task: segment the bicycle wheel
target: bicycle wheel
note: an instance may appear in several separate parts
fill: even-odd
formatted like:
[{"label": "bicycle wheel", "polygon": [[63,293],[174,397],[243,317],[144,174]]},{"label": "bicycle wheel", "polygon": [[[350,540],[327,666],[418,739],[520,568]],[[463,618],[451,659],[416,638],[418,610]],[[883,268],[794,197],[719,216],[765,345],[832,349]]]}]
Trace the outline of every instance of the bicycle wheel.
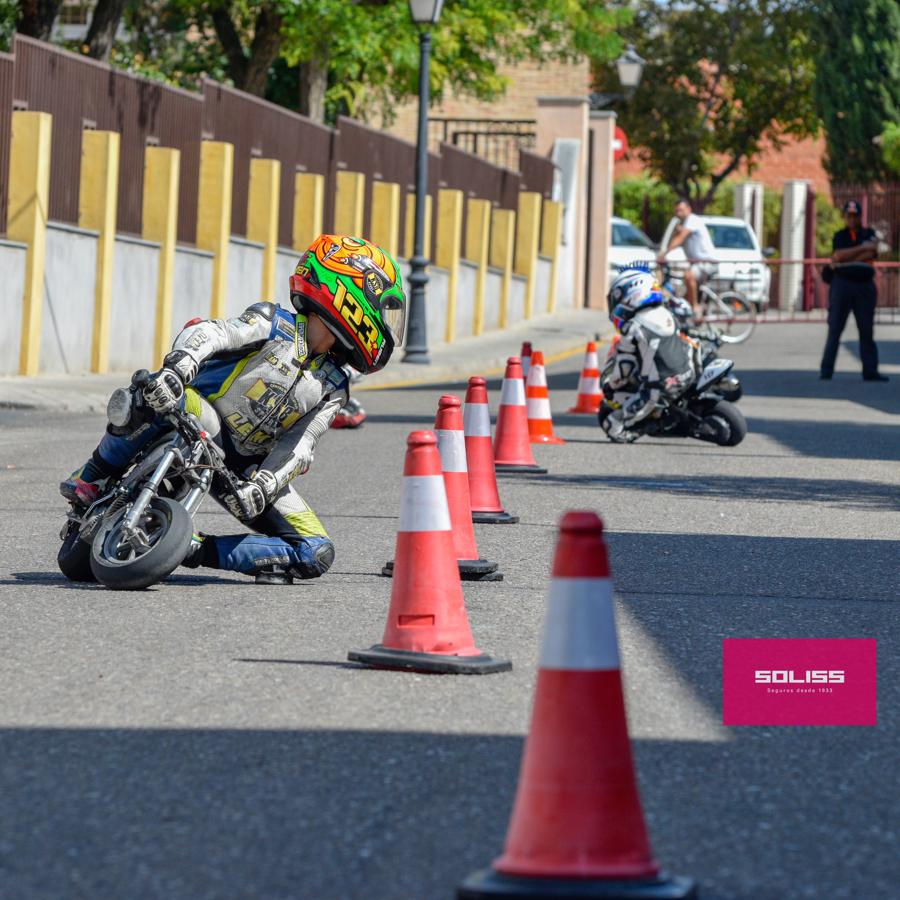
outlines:
[{"label": "bicycle wheel", "polygon": [[752,305],[739,292],[727,291],[720,294],[708,294],[704,318],[704,322],[713,325],[718,332],[722,342],[735,344],[746,341],[754,331],[756,322],[756,313]]}]

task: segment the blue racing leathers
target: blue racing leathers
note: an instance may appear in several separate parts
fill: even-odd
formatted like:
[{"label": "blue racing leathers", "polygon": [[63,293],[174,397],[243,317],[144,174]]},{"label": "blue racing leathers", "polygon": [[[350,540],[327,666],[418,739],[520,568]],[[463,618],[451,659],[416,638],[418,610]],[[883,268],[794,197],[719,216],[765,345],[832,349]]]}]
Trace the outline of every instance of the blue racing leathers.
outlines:
[{"label": "blue racing leathers", "polygon": [[[307,317],[284,310],[273,303],[256,303],[235,319],[198,321],[180,332],[163,364],[176,371],[187,386],[181,405],[199,418],[205,430],[224,449],[229,467],[246,479],[258,468],[274,474],[274,497],[261,514],[247,523],[259,533],[220,537],[208,536],[203,545],[201,564],[251,574],[275,567],[301,577],[316,577],[328,570],[334,555],[333,545],[315,513],[291,485],[291,481],[311,466],[316,445],[349,395],[347,375],[327,353],[312,358],[307,351]],[[138,451],[165,431],[165,423],[159,419],[125,436],[105,434],[93,457],[111,471],[124,470]]]}]

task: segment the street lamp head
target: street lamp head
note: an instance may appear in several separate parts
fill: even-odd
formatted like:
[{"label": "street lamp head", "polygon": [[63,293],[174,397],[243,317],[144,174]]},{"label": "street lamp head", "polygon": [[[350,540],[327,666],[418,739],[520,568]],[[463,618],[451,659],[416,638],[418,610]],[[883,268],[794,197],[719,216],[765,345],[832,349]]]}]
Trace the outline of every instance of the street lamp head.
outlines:
[{"label": "street lamp head", "polygon": [[644,66],[646,61],[637,53],[633,45],[629,44],[616,62],[619,80],[623,89],[630,92],[635,90],[640,83]]},{"label": "street lamp head", "polygon": [[442,10],[443,0],[409,0],[409,7],[412,20],[416,25],[435,25],[438,21]]}]

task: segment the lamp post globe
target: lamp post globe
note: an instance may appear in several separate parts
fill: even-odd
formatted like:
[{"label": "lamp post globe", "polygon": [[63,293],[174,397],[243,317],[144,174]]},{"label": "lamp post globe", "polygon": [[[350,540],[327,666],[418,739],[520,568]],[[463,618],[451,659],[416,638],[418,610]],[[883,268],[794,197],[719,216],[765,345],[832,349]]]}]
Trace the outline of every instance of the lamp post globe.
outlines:
[{"label": "lamp post globe", "polygon": [[637,53],[633,45],[629,44],[616,62],[617,71],[620,83],[626,93],[633,93],[640,83],[646,61]]},{"label": "lamp post globe", "polygon": [[412,20],[420,29],[419,41],[420,51],[417,143],[416,148],[415,213],[413,253],[410,259],[410,283],[409,316],[406,344],[403,363],[429,364],[425,302],[425,286],[428,280],[426,271],[429,261],[425,254],[424,238],[425,224],[425,208],[428,184],[428,130],[430,35],[429,26],[436,24],[440,16],[443,0],[409,0],[409,7]]}]

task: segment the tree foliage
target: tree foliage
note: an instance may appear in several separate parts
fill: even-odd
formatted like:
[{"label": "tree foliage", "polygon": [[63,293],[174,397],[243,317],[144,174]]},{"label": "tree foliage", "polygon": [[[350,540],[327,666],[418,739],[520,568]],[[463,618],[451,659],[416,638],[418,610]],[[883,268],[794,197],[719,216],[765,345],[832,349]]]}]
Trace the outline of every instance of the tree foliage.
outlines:
[{"label": "tree foliage", "polygon": [[[128,37],[113,47],[111,62],[184,87],[194,87],[204,74],[312,115],[332,119],[339,113],[390,122],[396,106],[416,95],[419,59],[418,32],[410,19],[407,0],[143,0],[128,0],[123,19]],[[448,91],[489,101],[501,96],[508,84],[499,66],[526,59],[569,60],[585,56],[606,61],[619,53],[621,45],[616,29],[630,18],[629,11],[586,0],[447,0],[439,23],[432,31],[431,91],[436,100]]]},{"label": "tree foliage", "polygon": [[883,132],[887,123],[900,121],[900,4],[895,0],[816,0],[815,32],[821,52],[817,65],[815,84],[816,105],[825,128],[828,152],[826,166],[835,181],[866,183],[879,180],[890,174],[881,150],[872,140]]},{"label": "tree foliage", "polygon": [[[648,169],[677,194],[689,197],[700,211],[713,199],[718,185],[744,167],[751,171],[764,149],[779,149],[790,139],[816,133],[817,123],[812,98],[814,44],[809,36],[810,12],[804,4],[790,0],[696,0],[685,2],[640,1],[635,21],[623,33],[647,61],[640,87],[629,101],[618,106],[621,122]],[[618,89],[612,67],[596,66],[597,88],[608,91]]]},{"label": "tree foliage", "polygon": [[896,176],[900,177],[900,122],[888,123],[885,130],[880,137],[880,141],[882,148],[882,154],[886,165],[891,172]]}]

